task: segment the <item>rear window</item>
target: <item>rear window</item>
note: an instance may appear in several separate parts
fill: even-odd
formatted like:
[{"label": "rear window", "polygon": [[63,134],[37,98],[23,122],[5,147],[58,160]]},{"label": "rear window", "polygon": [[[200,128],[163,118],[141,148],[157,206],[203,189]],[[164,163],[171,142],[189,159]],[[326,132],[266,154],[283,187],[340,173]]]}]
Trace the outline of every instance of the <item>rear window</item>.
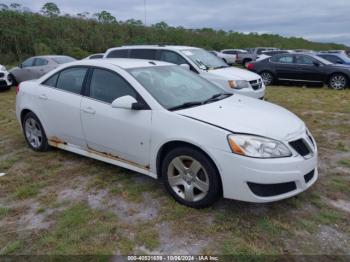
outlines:
[{"label": "rear window", "polygon": [[130,52],[130,58],[142,59],[146,59],[155,60],[156,58],[156,50],[152,49],[131,49]]},{"label": "rear window", "polygon": [[51,59],[54,60],[56,63],[61,64],[72,62],[77,60],[71,57],[65,56],[61,56],[63,57],[55,57]]},{"label": "rear window", "polygon": [[111,51],[108,55],[107,53],[107,58],[128,58],[128,51],[130,50],[126,49],[121,49],[117,50],[115,50]]}]

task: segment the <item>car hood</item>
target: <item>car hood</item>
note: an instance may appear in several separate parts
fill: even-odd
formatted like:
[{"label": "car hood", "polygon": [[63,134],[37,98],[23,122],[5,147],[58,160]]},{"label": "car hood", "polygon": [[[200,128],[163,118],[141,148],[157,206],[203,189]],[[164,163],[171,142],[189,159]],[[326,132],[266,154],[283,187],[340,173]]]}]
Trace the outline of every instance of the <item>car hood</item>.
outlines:
[{"label": "car hood", "polygon": [[256,80],[260,78],[260,76],[255,73],[249,71],[244,69],[241,69],[233,67],[228,67],[226,68],[216,69],[212,69],[208,71],[210,73],[224,78],[227,80],[245,80],[249,81]]},{"label": "car hood", "polygon": [[229,98],[216,102],[191,108],[176,111],[176,113],[194,119],[237,133],[253,134],[283,141],[290,140],[305,132],[305,125],[303,121],[294,114],[287,110],[277,105],[263,101],[239,95],[234,95]]}]

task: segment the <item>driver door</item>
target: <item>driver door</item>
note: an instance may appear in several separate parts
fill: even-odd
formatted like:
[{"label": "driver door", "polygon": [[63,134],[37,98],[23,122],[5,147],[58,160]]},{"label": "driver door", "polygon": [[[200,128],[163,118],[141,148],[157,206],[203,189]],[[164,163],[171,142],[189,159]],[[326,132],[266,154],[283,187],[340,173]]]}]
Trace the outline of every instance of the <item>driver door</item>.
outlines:
[{"label": "driver door", "polygon": [[101,153],[144,166],[149,165],[149,156],[151,137],[151,122],[152,110],[133,110],[117,108],[112,108],[111,103],[117,98],[128,95],[133,97],[137,100],[141,99],[135,90],[125,79],[115,72],[105,69],[94,68],[91,74],[88,96],[83,98],[81,104],[81,118],[83,130],[88,148],[96,153]]}]

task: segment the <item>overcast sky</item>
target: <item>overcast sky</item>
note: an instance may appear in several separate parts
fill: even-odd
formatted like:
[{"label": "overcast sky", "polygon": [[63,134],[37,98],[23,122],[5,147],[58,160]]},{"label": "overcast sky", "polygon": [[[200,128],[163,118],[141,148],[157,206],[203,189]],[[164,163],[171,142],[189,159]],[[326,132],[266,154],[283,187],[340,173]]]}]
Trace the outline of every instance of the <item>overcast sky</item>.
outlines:
[{"label": "overcast sky", "polygon": [[274,33],[286,36],[303,37],[310,40],[325,42],[333,42],[342,43],[350,46],[350,0],[225,0],[101,0],[37,0],[33,1],[27,0],[19,0],[7,1],[0,0],[0,3],[8,4],[14,2],[27,6],[33,11],[38,11],[44,3],[52,1],[56,3],[62,12],[73,14],[85,11],[92,13],[104,10],[109,11],[119,20],[126,20],[132,18],[144,20],[145,16],[144,1],[146,1],[147,25],[162,21],[174,26],[183,26],[187,28],[199,28],[206,27],[243,32]]}]

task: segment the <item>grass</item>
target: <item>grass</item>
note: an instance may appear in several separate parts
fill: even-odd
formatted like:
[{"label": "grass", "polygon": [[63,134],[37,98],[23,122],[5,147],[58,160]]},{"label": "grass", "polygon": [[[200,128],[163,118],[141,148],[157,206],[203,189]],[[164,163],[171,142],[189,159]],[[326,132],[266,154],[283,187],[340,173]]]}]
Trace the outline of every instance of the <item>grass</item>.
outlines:
[{"label": "grass", "polygon": [[[162,185],[154,180],[130,171],[70,153],[54,149],[46,153],[36,153],[27,148],[15,117],[14,107],[15,91],[0,92],[0,172],[7,173],[0,180],[0,254],[98,254],[102,255],[125,254],[147,254],[161,250],[176,253],[187,249],[189,253],[222,254],[236,254],[238,261],[265,260],[260,255],[301,254],[323,254],[329,252],[317,236],[323,226],[331,227],[347,237],[350,237],[349,213],[338,209],[330,204],[330,200],[340,199],[349,203],[350,199],[348,172],[350,165],[347,155],[350,149],[350,90],[336,91],[320,88],[274,87],[267,89],[267,99],[292,111],[305,121],[318,143],[320,162],[320,178],[312,188],[297,197],[271,204],[252,204],[235,201],[223,200],[209,208],[200,210],[191,209],[178,204],[165,191]],[[341,240],[330,237],[334,252],[346,252],[350,246],[340,246]],[[71,195],[64,195],[68,188]],[[39,226],[49,222],[47,227]]]}]

